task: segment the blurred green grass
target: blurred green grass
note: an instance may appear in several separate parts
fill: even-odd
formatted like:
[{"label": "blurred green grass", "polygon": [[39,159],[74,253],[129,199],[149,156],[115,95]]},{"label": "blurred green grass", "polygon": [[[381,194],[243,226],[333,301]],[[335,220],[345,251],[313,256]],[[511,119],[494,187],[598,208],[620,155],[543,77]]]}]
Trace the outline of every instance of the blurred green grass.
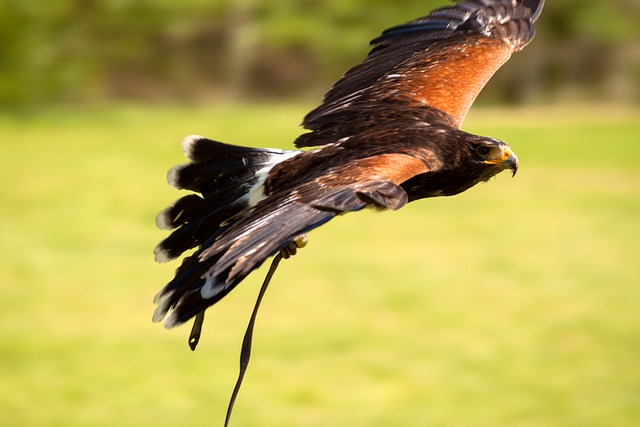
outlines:
[{"label": "blurred green grass", "polygon": [[[358,213],[335,220],[310,235],[310,246],[280,267],[258,319],[253,359],[232,419],[233,426],[392,426],[637,426],[640,420],[640,113],[620,108],[575,107],[479,110],[471,113],[464,129],[504,139],[518,152],[522,166],[516,178],[502,176],[457,197],[419,201],[395,213]],[[193,354],[187,347],[188,326],[170,332],[150,323],[152,297],[170,277],[176,265],[154,265],[150,250],[165,235],[154,227],[154,214],[180,195],[165,184],[164,175],[169,166],[184,161],[178,143],[188,133],[198,133],[236,144],[289,147],[307,105],[235,105],[213,108],[111,108],[106,111],[51,111],[31,118],[1,117],[0,264],[3,276],[0,288],[0,426],[59,426],[220,425],[237,372],[238,347],[264,270],[251,277],[221,304],[209,311],[200,348]]]}]

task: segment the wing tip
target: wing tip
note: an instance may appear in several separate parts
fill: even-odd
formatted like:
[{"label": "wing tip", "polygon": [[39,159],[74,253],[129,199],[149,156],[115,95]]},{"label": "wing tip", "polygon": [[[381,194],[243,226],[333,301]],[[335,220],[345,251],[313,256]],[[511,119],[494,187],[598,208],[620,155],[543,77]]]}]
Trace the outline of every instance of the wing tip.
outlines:
[{"label": "wing tip", "polygon": [[[430,34],[434,39],[447,37],[461,29],[466,30],[472,29],[476,31],[482,31],[487,22],[482,17],[479,21],[477,16],[483,9],[490,8],[505,7],[506,0],[458,1],[455,4],[438,8],[425,16],[409,22],[386,29],[382,34],[369,43],[374,46],[373,52],[384,45],[387,40],[409,37],[416,33]],[[545,0],[522,0],[520,4],[517,0],[512,0],[510,7],[510,13],[523,14],[523,8],[518,6],[522,6],[531,13],[527,17],[532,24],[538,19],[544,6]],[[493,13],[501,14],[497,8]]]},{"label": "wing tip", "polygon": [[182,165],[171,167],[167,173],[167,181],[170,186],[174,188],[179,189],[177,185],[179,169],[180,169],[184,166]]},{"label": "wing tip", "polygon": [[185,322],[179,320],[178,317],[177,312],[174,310],[169,313],[168,313],[164,319],[164,326],[166,329],[170,329],[180,325]]},{"label": "wing tip", "polygon": [[172,256],[167,248],[164,247],[163,241],[155,247],[153,252],[154,256],[154,260],[158,263],[167,263],[177,258],[176,256]]},{"label": "wing tip", "polygon": [[155,223],[157,228],[161,230],[173,230],[175,227],[171,218],[171,211],[174,207],[172,204],[158,213],[155,219]]},{"label": "wing tip", "polygon": [[193,162],[197,162],[198,160],[196,154],[196,145],[200,142],[208,139],[200,135],[193,134],[185,137],[181,143],[182,150],[186,157]]},{"label": "wing tip", "polygon": [[170,302],[173,292],[160,291],[158,294],[156,294],[152,302],[157,305],[152,316],[152,322],[157,323],[163,320],[166,316],[170,308]]}]

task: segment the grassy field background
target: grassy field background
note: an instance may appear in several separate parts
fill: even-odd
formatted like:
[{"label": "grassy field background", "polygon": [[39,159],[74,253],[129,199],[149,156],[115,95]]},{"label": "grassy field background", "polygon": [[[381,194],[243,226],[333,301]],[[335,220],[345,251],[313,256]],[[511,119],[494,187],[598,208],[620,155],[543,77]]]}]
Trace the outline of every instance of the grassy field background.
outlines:
[{"label": "grassy field background", "polygon": [[[394,213],[358,213],[335,220],[310,235],[310,245],[292,260],[283,263],[265,299],[256,330],[253,358],[232,419],[233,426],[558,426],[638,426],[640,420],[640,112],[612,107],[543,107],[523,110],[473,110],[464,129],[509,141],[522,163],[515,179],[503,175],[460,196],[420,201]],[[208,313],[201,345],[194,354],[187,347],[188,326],[169,331],[150,323],[153,297],[178,265],[155,265],[150,251],[165,234],[154,227],[155,214],[181,194],[165,185],[167,168],[184,160],[178,144],[186,134],[197,133],[237,144],[289,147],[307,106],[235,106],[212,108],[112,108],[106,111],[56,111],[25,118],[0,118],[0,219],[0,426],[220,426],[237,372],[239,346],[264,269]]]}]

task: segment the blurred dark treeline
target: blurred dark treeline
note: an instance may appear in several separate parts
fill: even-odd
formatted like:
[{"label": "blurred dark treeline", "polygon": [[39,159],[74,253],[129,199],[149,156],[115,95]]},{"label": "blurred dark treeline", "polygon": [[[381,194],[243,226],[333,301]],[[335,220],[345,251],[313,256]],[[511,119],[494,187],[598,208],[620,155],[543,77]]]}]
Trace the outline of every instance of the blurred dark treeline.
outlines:
[{"label": "blurred dark treeline", "polygon": [[[319,95],[348,68],[361,60],[368,51],[367,43],[385,28],[427,14],[431,9],[448,4],[445,0],[217,0],[1,0],[0,9],[0,108],[14,108],[69,103],[82,105],[115,101],[155,102],[206,102],[223,97],[233,99],[289,99]],[[514,55],[508,73],[499,73],[483,95],[483,102],[538,102],[602,100],[640,102],[640,0],[548,0],[538,26],[537,38],[524,55]]]}]

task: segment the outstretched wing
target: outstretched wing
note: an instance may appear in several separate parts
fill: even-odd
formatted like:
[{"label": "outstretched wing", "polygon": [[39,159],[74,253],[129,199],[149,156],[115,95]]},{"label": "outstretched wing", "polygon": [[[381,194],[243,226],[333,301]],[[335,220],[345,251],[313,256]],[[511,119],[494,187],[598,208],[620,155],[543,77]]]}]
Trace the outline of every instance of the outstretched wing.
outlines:
[{"label": "outstretched wing", "polygon": [[[327,122],[327,117],[334,117],[342,111],[353,110],[355,105],[367,105],[392,102],[415,106],[428,106],[439,110],[447,115],[452,125],[459,128],[475,98],[490,78],[509,58],[511,54],[522,49],[534,36],[534,24],[543,6],[544,0],[470,0],[436,10],[427,16],[387,30],[371,42],[374,47],[364,61],[347,72],[331,89],[326,95],[323,104],[308,114],[302,125],[308,129],[315,130]],[[305,146],[306,139],[296,142],[300,146]]]}]

